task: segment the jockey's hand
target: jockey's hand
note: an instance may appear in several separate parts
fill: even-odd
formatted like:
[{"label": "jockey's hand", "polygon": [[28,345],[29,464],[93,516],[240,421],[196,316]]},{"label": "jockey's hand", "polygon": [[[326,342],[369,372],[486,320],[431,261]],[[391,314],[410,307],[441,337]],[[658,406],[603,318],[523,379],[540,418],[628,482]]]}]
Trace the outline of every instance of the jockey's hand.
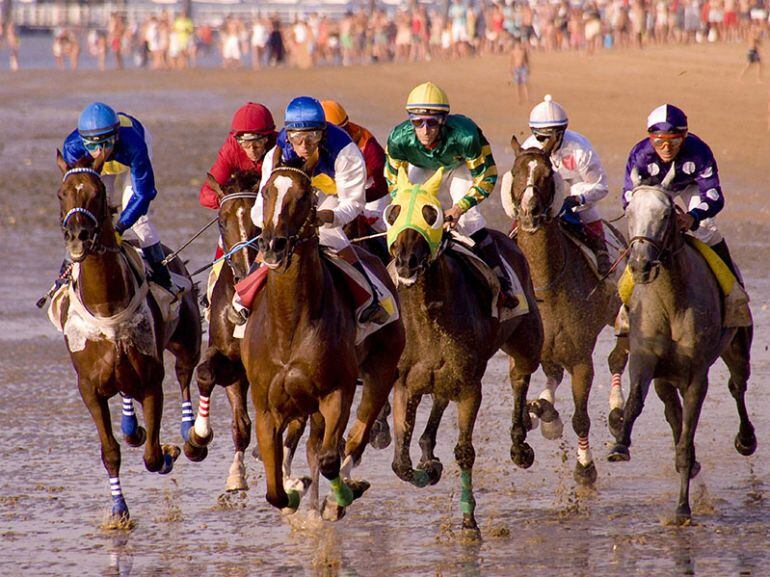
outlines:
[{"label": "jockey's hand", "polygon": [[565,198],[563,204],[562,210],[566,212],[573,212],[575,208],[579,207],[583,204],[582,200],[582,196],[578,195],[570,195]]},{"label": "jockey's hand", "polygon": [[693,230],[696,221],[694,217],[689,213],[681,212],[677,212],[676,217],[679,230],[684,231],[688,231]]},{"label": "jockey's hand", "polygon": [[316,216],[316,225],[321,226],[325,224],[330,224],[334,222],[334,212],[331,210],[325,209],[317,211]]},{"label": "jockey's hand", "polygon": [[453,229],[457,226],[459,218],[463,215],[463,210],[459,207],[455,205],[448,209],[444,211],[444,227],[447,229]]}]

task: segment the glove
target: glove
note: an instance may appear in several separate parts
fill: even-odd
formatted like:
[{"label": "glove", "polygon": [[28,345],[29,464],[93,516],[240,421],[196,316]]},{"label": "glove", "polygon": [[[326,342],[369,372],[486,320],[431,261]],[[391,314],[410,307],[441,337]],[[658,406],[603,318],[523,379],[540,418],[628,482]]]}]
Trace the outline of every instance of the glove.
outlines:
[{"label": "glove", "polygon": [[575,208],[580,206],[584,204],[582,195],[572,195],[566,197],[563,203],[562,210],[566,212],[573,212]]},{"label": "glove", "polygon": [[120,247],[121,246],[123,241],[121,232],[120,232],[117,230],[114,231],[116,241],[118,246]]}]

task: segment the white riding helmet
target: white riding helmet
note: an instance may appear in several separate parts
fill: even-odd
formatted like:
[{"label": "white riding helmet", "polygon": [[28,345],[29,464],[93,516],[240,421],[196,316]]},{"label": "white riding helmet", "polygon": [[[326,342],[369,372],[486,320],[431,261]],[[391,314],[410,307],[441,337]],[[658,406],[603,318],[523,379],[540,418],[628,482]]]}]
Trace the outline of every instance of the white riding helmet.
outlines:
[{"label": "white riding helmet", "polygon": [[532,130],[555,128],[566,128],[568,124],[568,118],[565,109],[557,103],[552,101],[551,95],[545,95],[544,100],[533,108],[530,114],[529,121],[529,125]]}]

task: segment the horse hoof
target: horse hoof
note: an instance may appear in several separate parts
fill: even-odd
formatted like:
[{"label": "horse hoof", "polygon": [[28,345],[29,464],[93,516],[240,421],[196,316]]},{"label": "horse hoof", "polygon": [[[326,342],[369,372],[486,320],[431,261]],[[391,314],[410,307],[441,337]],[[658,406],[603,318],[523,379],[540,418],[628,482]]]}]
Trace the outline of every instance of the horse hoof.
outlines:
[{"label": "horse hoof", "polygon": [[355,480],[349,479],[345,481],[345,482],[353,494],[353,499],[356,500],[359,498],[370,488],[371,484],[364,480]]},{"label": "horse hoof", "polygon": [[623,416],[623,412],[620,408],[615,408],[610,411],[608,418],[608,427],[610,432],[612,436],[616,438],[620,436],[622,431]]},{"label": "horse hoof", "polygon": [[131,435],[124,435],[124,439],[129,446],[134,447],[138,447],[142,446],[145,442],[147,437],[146,432],[143,426],[138,426],[135,432]]},{"label": "horse hoof", "polygon": [[200,462],[206,459],[208,452],[208,447],[196,447],[192,446],[189,442],[185,442],[183,446],[183,450],[186,457],[189,461],[194,462]]},{"label": "horse hoof", "polygon": [[528,418],[526,425],[527,432],[537,429],[540,423],[539,417],[533,413],[527,412]]},{"label": "horse hoof", "polygon": [[185,442],[189,441],[189,435],[194,426],[194,421],[183,421],[181,424],[180,433],[182,437]]},{"label": "horse hoof", "polygon": [[430,461],[422,461],[418,464],[417,469],[425,472],[428,476],[428,484],[433,485],[437,484],[441,478],[443,471],[443,465],[437,458]]},{"label": "horse hoof", "polygon": [[129,511],[126,503],[123,497],[119,497],[118,499],[114,499],[111,515],[114,521],[120,522],[123,521],[127,521],[130,517]]},{"label": "horse hoof", "polygon": [[744,456],[748,456],[752,455],[755,451],[757,447],[757,442],[756,437],[752,431],[749,441],[744,443],[741,438],[740,434],[736,435],[735,440],[735,447],[739,454]]},{"label": "horse hoof", "polygon": [[592,487],[597,479],[597,471],[594,463],[592,460],[588,465],[584,466],[579,462],[577,462],[573,475],[575,481],[581,486]]},{"label": "horse hoof", "polygon": [[528,443],[524,443],[519,446],[513,445],[510,452],[512,461],[519,467],[523,469],[529,468],[534,463],[534,451]]},{"label": "horse hoof", "polygon": [[240,475],[233,475],[228,477],[226,483],[225,492],[231,493],[241,491],[247,491],[249,487],[244,477]]},{"label": "horse hoof", "polygon": [[312,479],[309,477],[303,477],[301,478],[285,478],[283,481],[284,490],[288,493],[292,491],[296,492],[300,497],[305,495],[308,489],[312,484]]},{"label": "horse hoof", "polygon": [[181,453],[181,451],[179,447],[175,445],[162,445],[163,457],[163,464],[158,473],[164,475],[170,473],[173,469],[173,465]]},{"label": "horse hoof", "polygon": [[345,507],[343,507],[327,497],[325,497],[321,509],[321,515],[324,520],[333,522],[342,519],[346,513]]},{"label": "horse hoof", "polygon": [[473,515],[467,514],[463,515],[462,529],[464,538],[476,540],[480,538],[480,531]]},{"label": "horse hoof", "polygon": [[690,510],[688,509],[677,510],[675,520],[676,525],[681,526],[690,526],[692,523],[692,519]]},{"label": "horse hoof", "polygon": [[213,437],[213,429],[210,428],[207,437],[201,437],[198,435],[193,427],[189,432],[187,442],[194,447],[200,448],[204,448],[212,441]]},{"label": "horse hoof", "polygon": [[630,453],[629,448],[625,446],[620,444],[615,444],[610,451],[607,458],[609,462],[615,462],[630,461]]},{"label": "horse hoof", "polygon": [[369,443],[372,447],[379,450],[387,448],[392,443],[392,437],[388,426],[379,428],[375,426],[370,432]]},{"label": "horse hoof", "polygon": [[564,425],[560,417],[557,416],[553,421],[547,421],[541,418],[541,433],[544,438],[548,440],[555,440],[561,438],[563,433]]}]

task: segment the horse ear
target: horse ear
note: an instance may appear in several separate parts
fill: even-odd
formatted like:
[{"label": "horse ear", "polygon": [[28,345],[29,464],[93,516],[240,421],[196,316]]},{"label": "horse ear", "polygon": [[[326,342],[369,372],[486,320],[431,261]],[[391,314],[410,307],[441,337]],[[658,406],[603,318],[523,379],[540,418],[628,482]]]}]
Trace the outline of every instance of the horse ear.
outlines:
[{"label": "horse ear", "polygon": [[273,152],[273,168],[278,168],[276,167],[284,166],[283,155],[283,151],[280,145],[276,145]]},{"label": "horse ear", "polygon": [[57,149],[57,154],[56,161],[57,165],[63,174],[64,174],[69,170],[69,166],[68,165],[64,159],[59,149]]},{"label": "horse ear", "polygon": [[423,190],[432,196],[437,197],[441,183],[444,169],[442,165],[422,186]]},{"label": "horse ear", "polygon": [[412,187],[412,183],[409,179],[406,168],[404,166],[400,166],[398,170],[397,181],[397,190],[399,191],[408,189]]},{"label": "horse ear", "polygon": [[511,146],[513,150],[514,154],[514,156],[518,156],[520,153],[522,149],[521,145],[515,135],[514,133],[511,138]]},{"label": "horse ear", "polygon": [[548,139],[545,143],[542,149],[543,153],[546,157],[550,157],[551,153],[555,147],[557,142],[558,136],[556,133],[553,133]]},{"label": "horse ear", "polygon": [[635,165],[631,170],[630,177],[631,181],[634,186],[636,187],[640,185],[641,184],[641,180],[638,169]]},{"label": "horse ear", "polygon": [[671,166],[668,172],[661,182],[660,186],[665,189],[669,189],[672,182],[675,177],[675,166],[673,162],[672,162]]},{"label": "horse ear", "polygon": [[214,177],[211,173],[207,173],[207,183],[210,188],[217,194],[218,198],[221,198],[224,194],[220,184]]}]

